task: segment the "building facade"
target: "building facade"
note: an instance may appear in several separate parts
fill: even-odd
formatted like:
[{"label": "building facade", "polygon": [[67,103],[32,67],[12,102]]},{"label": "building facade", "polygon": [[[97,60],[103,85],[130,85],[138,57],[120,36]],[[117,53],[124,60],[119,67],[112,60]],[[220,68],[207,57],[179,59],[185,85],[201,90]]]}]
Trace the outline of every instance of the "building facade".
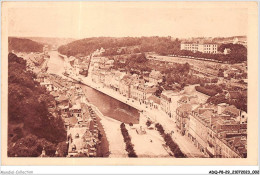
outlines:
[{"label": "building facade", "polygon": [[210,53],[215,54],[218,52],[217,47],[218,49],[218,45],[215,43],[204,43],[188,42],[185,42],[181,43],[181,50],[188,50],[194,52]]},{"label": "building facade", "polygon": [[168,90],[167,91],[163,91],[161,94],[161,101],[160,106],[162,111],[163,111],[170,117],[174,117],[175,115],[175,114],[177,107],[177,101],[178,101],[180,97],[180,93],[178,91],[174,91]]}]

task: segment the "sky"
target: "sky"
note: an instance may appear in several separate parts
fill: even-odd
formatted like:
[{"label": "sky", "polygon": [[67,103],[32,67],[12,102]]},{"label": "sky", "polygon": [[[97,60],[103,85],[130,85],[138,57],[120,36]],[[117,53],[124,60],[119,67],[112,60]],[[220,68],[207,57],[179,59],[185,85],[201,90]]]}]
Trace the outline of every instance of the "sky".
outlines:
[{"label": "sky", "polygon": [[144,2],[140,3],[128,2],[129,3],[119,2],[97,2],[53,3],[44,2],[46,3],[32,3],[19,5],[19,4],[8,9],[8,36],[33,37],[60,37],[81,38],[105,36],[118,37],[122,37],[131,36],[135,37],[146,36],[169,36],[181,38],[196,37],[223,37],[243,35],[247,35],[247,9],[241,6],[228,6],[224,4],[206,5],[202,4],[198,5],[193,3],[185,4],[167,2],[155,3]]}]

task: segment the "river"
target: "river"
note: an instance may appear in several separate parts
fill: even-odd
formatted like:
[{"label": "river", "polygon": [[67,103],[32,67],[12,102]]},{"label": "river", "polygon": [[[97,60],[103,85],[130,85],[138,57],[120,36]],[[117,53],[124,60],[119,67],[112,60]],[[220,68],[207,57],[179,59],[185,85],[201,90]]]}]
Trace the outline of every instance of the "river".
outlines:
[{"label": "river", "polygon": [[[125,123],[132,123],[134,124],[139,123],[139,115],[140,117],[138,110],[113,98],[94,89],[85,85],[81,85],[82,89],[88,100],[91,103],[97,107],[103,115],[107,116]],[[62,72],[64,72],[64,61],[62,57],[60,57],[57,51],[49,51],[50,59],[48,63],[48,73],[56,74],[63,77]]]}]

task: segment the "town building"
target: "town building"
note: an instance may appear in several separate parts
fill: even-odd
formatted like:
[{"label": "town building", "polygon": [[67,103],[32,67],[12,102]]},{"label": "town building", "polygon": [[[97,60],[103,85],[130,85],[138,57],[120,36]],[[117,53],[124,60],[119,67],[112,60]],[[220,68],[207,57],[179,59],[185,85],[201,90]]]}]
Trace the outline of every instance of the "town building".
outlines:
[{"label": "town building", "polygon": [[54,90],[53,83],[47,79],[44,79],[44,82],[41,82],[40,85],[45,87],[48,91],[53,91]]},{"label": "town building", "polygon": [[177,107],[177,101],[179,100],[180,96],[180,92],[178,91],[166,90],[168,91],[164,91],[161,93],[161,97],[160,106],[161,110],[165,112],[169,117],[171,117],[175,116],[175,114]]},{"label": "town building", "polygon": [[99,83],[100,82],[99,79],[99,72],[97,71],[92,71],[91,76],[92,81],[95,83]]},{"label": "town building", "polygon": [[112,72],[111,85],[110,85],[113,90],[115,91],[119,91],[119,87],[120,81],[126,74],[127,73],[118,71],[115,70],[110,71]]},{"label": "town building", "polygon": [[209,126],[212,119],[213,111],[214,113],[213,109],[198,107],[197,109],[192,111],[189,116],[190,119],[189,124],[188,135],[194,143],[197,148],[199,148],[200,151],[206,155],[208,155],[207,151],[208,143],[208,126]]},{"label": "town building", "polygon": [[114,60],[109,60],[105,62],[105,64],[104,68],[107,70],[111,69],[112,68],[114,64]]},{"label": "town building", "polygon": [[37,76],[37,79],[36,79],[39,83],[43,83],[44,82],[48,79],[49,75],[45,73],[40,72]]},{"label": "town building", "polygon": [[111,82],[113,79],[113,73],[111,71],[107,71],[105,75],[105,79],[104,83],[105,87],[111,88]]},{"label": "town building", "polygon": [[143,79],[142,79],[137,83],[132,84],[130,88],[131,88],[131,93],[130,97],[136,100],[141,104],[141,103],[145,103],[145,102],[148,98],[149,97],[155,93],[157,89],[157,87],[152,83],[148,83],[150,82],[145,83]]},{"label": "town building", "polygon": [[28,57],[27,61],[29,64],[29,66],[41,66],[45,60],[44,57],[45,56],[41,53],[32,53],[28,55]]},{"label": "town building", "polygon": [[119,90],[120,94],[122,94],[124,96],[129,98],[130,96],[130,87],[133,80],[133,78],[129,75],[124,75],[124,77],[120,80],[119,85]]},{"label": "town building", "polygon": [[140,83],[131,84],[130,87],[131,94],[130,95],[131,98],[137,101],[141,101],[140,100],[142,97],[142,91],[139,90],[139,85],[146,83],[144,81]]},{"label": "town building", "polygon": [[148,97],[145,103],[151,108],[149,109],[157,109],[157,111],[160,107],[160,100],[161,102],[160,98],[154,95],[152,95]]},{"label": "town building", "polygon": [[198,101],[198,97],[196,94],[195,96],[191,95],[182,95],[177,101],[177,106],[179,106],[183,104],[198,104],[199,102]]},{"label": "town building", "polygon": [[80,154],[86,154],[86,156],[89,156],[89,151],[88,142],[84,141],[87,139],[92,136],[90,135],[92,134],[87,134],[88,128],[89,127],[85,127],[73,126],[75,127],[71,127],[68,131],[68,138],[69,146],[68,153],[68,157],[72,157],[76,156]]},{"label": "town building", "polygon": [[185,41],[181,43],[181,50],[188,50],[194,52],[210,53],[215,54],[219,51],[217,51],[218,45],[216,43],[208,42],[191,42]]},{"label": "town building", "polygon": [[78,103],[74,104],[69,110],[71,115],[71,117],[82,118],[81,109],[81,105]]},{"label": "town building", "polygon": [[189,116],[188,136],[191,140],[200,150],[205,156],[212,157],[222,157],[229,158],[246,157],[246,139],[247,133],[246,123],[241,122],[242,118],[245,121],[242,117],[241,112],[233,107],[223,103],[216,106],[207,104],[201,105],[192,111]]},{"label": "town building", "polygon": [[98,74],[98,78],[100,83],[105,84],[105,80],[106,72],[105,70],[100,70]]},{"label": "town building", "polygon": [[57,101],[57,105],[56,105],[58,109],[61,109],[59,110],[63,113],[67,113],[69,108],[69,100],[67,96],[66,98],[66,96],[62,94],[63,95],[61,95],[55,99]]},{"label": "town building", "polygon": [[177,107],[176,111],[176,115],[175,119],[176,125],[179,131],[182,135],[185,135],[189,127],[189,116],[192,110],[192,105],[190,104],[183,104],[178,107]]}]

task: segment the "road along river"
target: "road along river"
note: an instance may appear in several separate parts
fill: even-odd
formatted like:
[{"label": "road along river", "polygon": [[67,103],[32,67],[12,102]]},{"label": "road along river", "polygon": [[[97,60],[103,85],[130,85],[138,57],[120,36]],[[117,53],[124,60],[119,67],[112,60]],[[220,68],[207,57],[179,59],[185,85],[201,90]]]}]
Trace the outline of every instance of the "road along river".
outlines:
[{"label": "road along river", "polygon": [[[101,111],[103,115],[107,116],[125,123],[138,123],[139,119],[139,111],[134,108],[113,98],[94,89],[90,87],[85,85],[81,85],[82,88],[89,102],[94,105]],[[58,52],[56,51],[52,51],[48,54],[50,54],[50,59],[48,63],[48,68],[49,66],[48,72],[53,74],[57,74],[58,75],[63,76],[64,68],[64,61],[62,57],[60,57]]]},{"label": "road along river", "polygon": [[[109,143],[109,149],[110,153],[109,157],[128,157],[125,149],[125,145],[122,134],[121,135],[120,125],[122,122],[129,123],[139,123],[139,119],[140,115],[137,109],[134,108],[111,97],[90,87],[86,85],[81,84],[82,89],[88,101],[95,106],[94,110],[96,109],[102,113],[100,116],[101,120],[101,124],[102,124],[106,134],[107,139]],[[62,73],[64,72],[64,67],[65,63],[63,58],[59,54],[57,51],[49,51],[50,59],[48,63],[48,73],[55,74],[60,76],[65,77]]]}]

